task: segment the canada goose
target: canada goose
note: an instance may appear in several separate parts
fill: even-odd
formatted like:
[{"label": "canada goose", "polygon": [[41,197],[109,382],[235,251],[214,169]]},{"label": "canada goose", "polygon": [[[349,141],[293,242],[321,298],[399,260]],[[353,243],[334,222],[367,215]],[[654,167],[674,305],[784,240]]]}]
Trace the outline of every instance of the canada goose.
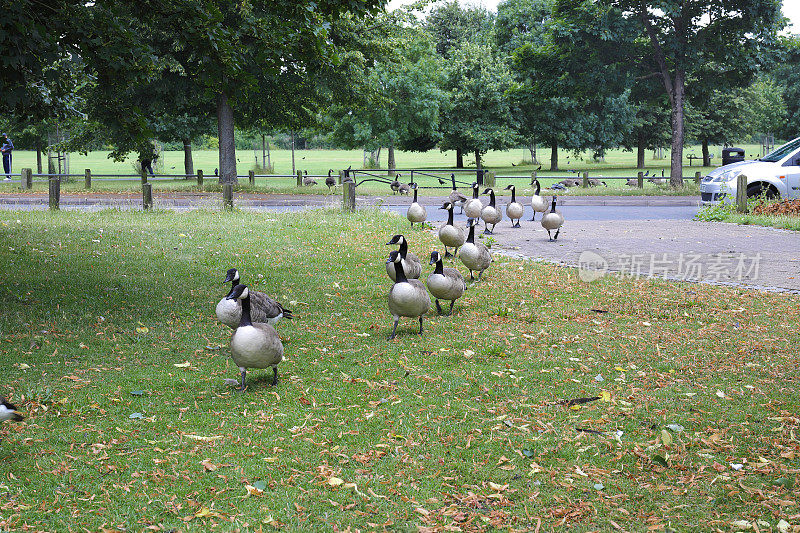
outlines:
[{"label": "canada goose", "polygon": [[[440,227],[438,234],[439,239],[445,247],[445,258],[452,257],[458,253],[458,249],[465,243],[465,234],[463,228],[454,224],[453,204],[447,200],[440,209],[444,209],[448,211],[448,220],[446,224]],[[448,247],[452,247],[456,249],[453,254],[449,254]]]},{"label": "canada goose", "polygon": [[[506,213],[512,223],[512,228],[520,228],[521,226],[519,220],[524,214],[524,206],[520,203],[516,201],[515,192],[515,187],[512,183],[505,188],[507,190],[511,190],[511,202],[506,205]],[[513,223],[515,219],[517,223]]]},{"label": "canada goose", "polygon": [[[485,223],[485,227],[484,234],[493,234],[493,231],[497,223],[501,221],[503,217],[502,211],[496,207],[496,200],[494,190],[488,187],[482,194],[490,194],[490,199],[489,204],[482,209],[481,216]],[[490,223],[492,226],[491,230],[488,228]]]},{"label": "canada goose", "polygon": [[302,184],[305,186],[310,186],[317,185],[317,181],[310,177],[308,175],[307,171],[304,171],[304,175],[302,179]]},{"label": "canada goose", "polygon": [[[422,268],[421,262],[415,254],[408,252],[408,246],[407,241],[403,235],[394,235],[390,241],[385,244],[389,245],[398,244],[399,246],[398,253],[400,254],[402,266],[406,277],[412,279],[417,279],[420,277]],[[394,265],[387,263],[386,266],[387,273],[392,280],[396,282]]]},{"label": "canada goose", "polygon": [[333,170],[329,168],[328,175],[325,181],[326,185],[329,189],[329,192],[332,192],[336,184],[336,179],[332,176]]},{"label": "canada goose", "polygon": [[352,166],[351,164],[346,170],[345,168],[344,175],[342,181],[342,183],[354,182],[353,178],[350,174]]},{"label": "canada goose", "polygon": [[403,195],[408,195],[410,191],[410,184],[402,183],[401,183],[398,188],[398,192]]},{"label": "canada goose", "polygon": [[460,207],[461,213],[465,212],[462,210],[467,199],[463,194],[458,191],[456,186],[454,174],[451,173],[452,190],[448,198],[449,201],[455,206]]},{"label": "canada goose", "polygon": [[244,391],[245,387],[246,368],[265,368],[272,367],[273,371],[272,385],[276,385],[278,378],[277,365],[283,361],[284,348],[276,330],[271,325],[264,323],[253,323],[251,317],[251,293],[245,285],[240,284],[235,286],[231,293],[225,298],[240,300],[242,311],[240,323],[233,333],[230,342],[231,356],[241,373],[240,391]]},{"label": "canada goose", "polygon": [[531,205],[533,212],[533,216],[531,221],[535,221],[535,213],[540,212],[544,213],[547,209],[547,202],[543,197],[539,195],[541,188],[538,179],[536,179],[534,184],[535,186],[535,190],[533,195],[531,199]]},{"label": "canada goose", "polygon": [[[274,326],[281,318],[294,319],[291,311],[283,308],[280,303],[261,292],[248,290],[251,302],[251,316],[253,321],[257,323],[268,323]],[[216,307],[216,314],[219,321],[232,329],[236,329],[240,323],[242,312],[242,305],[238,300],[229,298],[240,281],[240,276],[237,268],[231,268],[226,273],[226,277],[223,283],[232,282],[232,286],[228,295],[219,301]]]},{"label": "canada goose", "polygon": [[[556,241],[561,229],[564,222],[564,217],[560,212],[556,210],[557,197],[553,195],[551,208],[542,216],[541,223],[542,227],[547,230],[550,241]],[[551,230],[557,230],[554,237],[550,235]]]},{"label": "canada goose", "polygon": [[650,178],[646,181],[653,183],[657,185],[661,185],[667,182],[665,181],[667,180],[660,178]]},{"label": "canada goose", "polygon": [[629,178],[631,179],[627,179],[626,184],[628,186],[633,187],[637,187],[638,185],[638,179],[636,178]]},{"label": "canada goose", "polygon": [[390,188],[393,192],[393,195],[397,193],[401,185],[399,181],[396,176],[395,179],[391,182],[390,183]]},{"label": "canada goose", "polygon": [[492,261],[492,256],[485,244],[481,243],[475,243],[474,233],[477,221],[473,220],[470,224],[469,234],[459,256],[462,262],[470,271],[471,280],[474,281],[473,271],[479,271],[479,281],[483,271],[489,267]]},{"label": "canada goose", "polygon": [[577,179],[573,179],[569,178],[558,182],[561,184],[565,186],[566,187],[574,187],[578,186],[581,182]]},{"label": "canada goose", "polygon": [[484,206],[478,196],[480,191],[478,182],[474,182],[472,185],[473,193],[473,197],[465,202],[462,209],[463,213],[469,218],[478,219]]},{"label": "canada goose", "polygon": [[419,223],[422,225],[425,221],[427,217],[427,213],[425,207],[418,203],[418,188],[416,183],[412,182],[410,186],[414,193],[413,200],[408,208],[406,216],[411,223],[412,228],[415,223]]},{"label": "canada goose", "polygon": [[436,266],[433,272],[427,277],[426,284],[429,290],[434,297],[437,310],[441,316],[442,310],[438,299],[450,300],[450,309],[447,315],[451,315],[455,300],[463,296],[466,289],[466,284],[460,272],[454,268],[444,268],[441,255],[436,251],[432,251],[429,264],[435,264]]},{"label": "canada goose", "polygon": [[13,421],[22,421],[25,417],[17,411],[17,407],[9,402],[4,398],[0,396],[0,422],[8,420],[13,419]]},{"label": "canada goose", "polygon": [[607,185],[605,181],[601,181],[597,179],[593,178],[589,178],[588,181],[588,185],[592,187],[596,187],[602,185],[607,187]]},{"label": "canada goose", "polygon": [[394,339],[400,316],[409,317],[419,317],[420,327],[420,336],[423,332],[423,315],[430,309],[430,298],[424,284],[417,279],[407,279],[403,268],[401,254],[397,251],[392,251],[386,264],[392,263],[395,269],[395,281],[388,295],[388,306],[394,320],[393,327],[389,340]]}]

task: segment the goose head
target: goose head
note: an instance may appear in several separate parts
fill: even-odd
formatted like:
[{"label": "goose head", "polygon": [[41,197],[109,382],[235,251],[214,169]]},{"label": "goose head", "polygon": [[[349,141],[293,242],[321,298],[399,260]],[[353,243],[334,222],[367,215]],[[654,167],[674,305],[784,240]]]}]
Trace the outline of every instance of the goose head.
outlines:
[{"label": "goose head", "polygon": [[437,263],[437,262],[441,260],[441,256],[439,252],[434,250],[431,254],[429,264],[432,265]]},{"label": "goose head", "polygon": [[390,245],[398,244],[401,245],[406,242],[406,240],[404,236],[400,234],[396,235],[394,235],[390,241],[385,244]]},{"label": "goose head", "polygon": [[233,289],[230,294],[226,296],[226,299],[231,300],[237,299],[242,300],[249,298],[249,290],[246,285],[238,284]]},{"label": "goose head", "polygon": [[237,282],[240,278],[239,272],[236,268],[232,268],[228,270],[227,270],[225,279],[223,283],[233,282]]},{"label": "goose head", "polygon": [[504,188],[504,190],[515,190],[515,185],[511,184]]},{"label": "goose head", "polygon": [[402,260],[402,258],[399,252],[400,251],[391,251],[386,262],[389,263],[400,263]]},{"label": "goose head", "polygon": [[493,189],[489,188],[486,188],[483,192],[484,195],[491,194],[493,193]]},{"label": "goose head", "polygon": [[418,188],[418,184],[416,182],[413,182],[409,183],[409,185],[412,190],[416,190]]},{"label": "goose head", "polygon": [[477,226],[479,219],[470,218],[467,222],[467,226],[470,227]]},{"label": "goose head", "polygon": [[333,172],[333,169],[329,169],[328,173],[328,177],[331,177]]},{"label": "goose head", "polygon": [[438,209],[442,209],[447,210],[449,211],[453,209],[453,204],[450,202],[444,202],[444,204]]}]

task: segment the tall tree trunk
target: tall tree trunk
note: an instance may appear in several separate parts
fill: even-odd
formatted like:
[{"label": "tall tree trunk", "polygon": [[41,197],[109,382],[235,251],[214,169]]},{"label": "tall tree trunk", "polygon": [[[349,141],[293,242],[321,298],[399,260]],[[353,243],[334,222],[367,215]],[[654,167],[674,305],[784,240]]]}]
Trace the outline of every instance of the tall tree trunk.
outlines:
[{"label": "tall tree trunk", "polygon": [[227,94],[223,92],[218,94],[217,99],[217,112],[219,147],[219,183],[229,183],[238,184],[236,161],[234,133],[234,122],[232,109],[229,104]]},{"label": "tall tree trunk", "polygon": [[529,152],[530,150],[531,160],[531,164],[538,164],[537,158],[536,145],[536,144],[532,142],[528,146]]},{"label": "tall tree trunk", "polygon": [[374,159],[375,165],[376,168],[380,168],[380,155],[382,147],[379,146],[376,151],[374,155]]},{"label": "tall tree trunk", "polygon": [[702,139],[702,159],[704,167],[708,167],[711,165],[710,160],[709,145],[707,139]]},{"label": "tall tree trunk", "polygon": [[551,146],[550,171],[558,171],[558,145],[555,141]]},{"label": "tall tree trunk", "polygon": [[461,149],[456,149],[456,168],[464,168],[463,155],[463,153]]},{"label": "tall tree trunk", "polygon": [[267,168],[266,159],[266,145],[265,134],[261,134],[262,146],[262,162],[261,166],[264,171],[266,171],[268,167]]},{"label": "tall tree trunk", "polygon": [[637,169],[644,169],[645,167],[646,143],[644,131],[640,131],[638,134],[637,143]]},{"label": "tall tree trunk", "polygon": [[683,187],[682,165],[683,153],[683,147],[685,135],[684,112],[684,105],[685,89],[683,72],[678,70],[675,75],[673,98],[671,104],[672,110],[671,117],[672,131],[671,154],[670,183],[674,189]]},{"label": "tall tree trunk", "polygon": [[42,175],[42,151],[41,140],[37,139],[35,144],[36,148],[37,173]]},{"label": "tall tree trunk", "polygon": [[477,169],[482,169],[482,167],[481,156],[480,151],[476,150],[474,151],[476,166]]},{"label": "tall tree trunk", "polygon": [[296,176],[295,155],[295,139],[294,130],[291,130],[290,135],[291,133],[291,144],[292,166],[292,174]]},{"label": "tall tree trunk", "polygon": [[391,142],[388,147],[388,151],[387,166],[390,176],[394,174],[394,171],[396,167],[395,152],[394,146]]},{"label": "tall tree trunk", "polygon": [[184,162],[186,179],[188,179],[194,175],[194,171],[192,151],[191,140],[187,138],[183,138],[184,156]]}]

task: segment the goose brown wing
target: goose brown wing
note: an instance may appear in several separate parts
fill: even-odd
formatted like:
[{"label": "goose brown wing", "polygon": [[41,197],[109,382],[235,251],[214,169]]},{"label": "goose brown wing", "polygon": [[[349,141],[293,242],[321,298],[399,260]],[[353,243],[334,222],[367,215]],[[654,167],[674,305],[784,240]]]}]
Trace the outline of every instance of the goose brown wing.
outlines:
[{"label": "goose brown wing", "polygon": [[280,303],[263,293],[256,291],[250,291],[251,307],[251,313],[252,321],[257,323],[266,322],[270,319],[274,319],[282,314],[284,319],[293,319],[292,311],[283,308]]}]

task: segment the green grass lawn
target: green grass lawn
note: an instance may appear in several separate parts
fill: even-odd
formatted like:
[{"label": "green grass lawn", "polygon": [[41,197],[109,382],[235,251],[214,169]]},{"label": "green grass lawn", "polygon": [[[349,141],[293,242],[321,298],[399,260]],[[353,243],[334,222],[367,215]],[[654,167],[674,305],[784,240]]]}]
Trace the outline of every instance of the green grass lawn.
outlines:
[{"label": "green grass lawn", "polygon": [[[576,154],[564,151],[560,155],[560,170],[555,172],[544,170],[537,171],[545,186],[558,180],[547,180],[547,176],[558,176],[559,180],[566,176],[577,177],[575,171],[586,172],[599,179],[609,176],[635,177],[638,171],[635,167],[635,153],[616,149],[608,152],[603,162],[593,160],[591,153]],[[296,168],[314,175],[325,175],[330,168],[337,172],[349,166],[360,169],[363,163],[362,151],[356,150],[297,150],[295,154]],[[485,168],[495,171],[498,176],[528,176],[541,165],[528,163],[530,156],[527,150],[518,149],[506,151],[491,151],[484,156]],[[108,152],[96,151],[85,154],[70,154],[70,173],[82,175],[88,167],[95,175],[110,174],[136,174],[132,158],[118,164],[107,158]],[[452,169],[455,164],[455,152],[432,151],[424,153],[398,151],[396,157],[398,168],[429,168]],[[217,151],[200,150],[193,153],[195,169],[204,171],[207,183],[212,183],[214,170],[219,166]],[[183,172],[183,151],[164,151],[158,172],[166,174],[179,174]],[[297,192],[294,178],[257,178],[257,185],[265,190],[277,192]],[[684,173],[688,178],[698,171],[705,173],[719,165],[721,147],[713,147],[712,152],[717,154],[712,167],[690,166],[689,154],[700,154],[699,147],[687,147]],[[276,174],[292,174],[291,151],[274,149],[271,154]],[[642,194],[640,190],[627,188],[622,182],[608,180],[609,188],[595,188],[577,194]],[[137,180],[119,182],[107,181],[95,177],[92,188],[100,190],[139,190]],[[14,171],[18,173],[21,168],[36,168],[35,152],[19,150],[14,152]],[[669,153],[662,159],[652,159],[652,152],[648,152],[647,169],[653,175],[669,174]],[[254,152],[239,150],[237,154],[239,175],[246,175],[256,162]],[[670,187],[647,184],[643,194],[675,194]],[[176,180],[161,183],[162,187],[178,190],[192,188],[192,182]],[[424,186],[438,185],[433,177],[417,176],[417,181]],[[549,150],[540,150],[539,155],[545,169],[549,169]],[[16,190],[18,183],[4,184],[0,182],[0,193]],[[744,145],[747,155],[757,155],[758,146]],[[321,179],[320,185],[310,190],[317,193],[326,188]],[[474,169],[474,160],[466,156],[465,165]],[[76,187],[82,187],[82,177],[75,177]],[[382,166],[386,166],[386,150],[382,151]],[[385,171],[375,170],[376,174],[384,175]],[[378,193],[381,189],[377,186],[371,186]],[[410,175],[405,175],[403,179],[408,182]],[[465,182],[475,179],[464,177]],[[695,189],[687,194],[698,193]]]},{"label": "green grass lawn", "polygon": [[[0,527],[7,530],[273,530],[299,531],[356,529],[402,531],[549,530],[564,524],[572,531],[625,530],[731,530],[739,520],[776,532],[780,519],[797,525],[800,463],[798,378],[800,300],[798,296],[657,281],[604,278],[590,284],[579,282],[574,270],[498,256],[480,284],[471,286],[451,317],[426,316],[424,338],[413,334],[414,320],[402,319],[396,341],[387,341],[390,319],[385,300],[390,284],[384,269],[388,237],[403,230],[420,258],[439,246],[431,232],[408,229],[405,219],[366,209],[350,216],[331,211],[286,215],[235,212],[0,212],[0,267],[6,279],[0,291],[1,393],[20,405],[28,419],[3,426],[0,450]],[[238,394],[222,380],[238,376],[226,349],[230,331],[216,322],[213,307],[228,289],[221,284],[225,270],[234,265],[255,288],[268,292],[294,311],[297,320],[278,324],[287,349],[278,386],[269,386],[269,372],[248,372],[248,390]],[[601,400],[568,406],[561,401],[596,396]]]}]

